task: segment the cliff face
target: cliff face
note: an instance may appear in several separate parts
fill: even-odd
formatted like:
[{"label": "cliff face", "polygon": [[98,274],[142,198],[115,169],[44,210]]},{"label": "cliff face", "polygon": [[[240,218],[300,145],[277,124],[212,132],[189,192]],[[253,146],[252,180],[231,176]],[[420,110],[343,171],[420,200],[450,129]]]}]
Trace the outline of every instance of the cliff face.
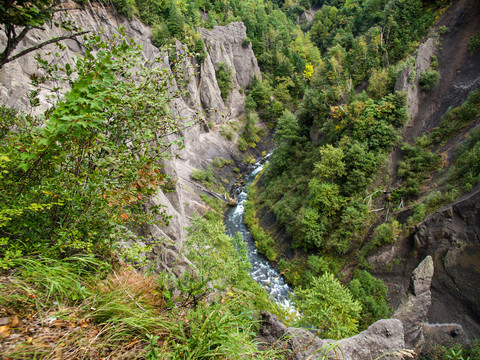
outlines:
[{"label": "cliff face", "polygon": [[[388,285],[390,297],[395,308],[399,306],[403,295],[409,288],[408,276],[417,265],[428,255],[432,256],[435,271],[432,280],[432,297],[426,320],[431,323],[459,323],[470,338],[480,336],[480,309],[478,301],[480,295],[476,285],[480,278],[480,245],[479,190],[478,186],[452,204],[446,206],[429,216],[407,235],[394,244],[383,249],[369,259],[380,269],[377,273]],[[410,119],[402,134],[402,141],[413,143],[415,138],[426,134],[440,123],[442,115],[450,108],[458,107],[464,102],[471,91],[477,88],[480,83],[480,51],[472,53],[468,51],[469,40],[480,31],[480,5],[477,1],[461,0],[453,3],[439,20],[428,36],[420,45],[415,56],[415,65],[404,70],[397,81],[396,89],[407,92]],[[456,150],[465,140],[472,130],[480,125],[478,116],[458,133],[434,149],[443,158],[441,171],[434,174],[430,182],[424,190],[426,194],[436,190],[442,190],[441,178],[447,174],[450,167],[457,157]],[[419,79],[421,74],[432,65],[434,58],[438,61],[437,69],[440,75],[439,83],[433,90],[426,92],[420,89]],[[390,156],[389,174],[392,185],[399,180],[396,172],[402,152],[397,147]],[[406,219],[410,214],[408,209],[399,211],[396,215],[400,219]],[[396,259],[402,262],[393,266],[393,271],[385,271],[385,264],[391,263]],[[437,30],[444,25],[449,31],[440,35]],[[458,335],[453,331],[452,339]]]},{"label": "cliff face", "polygon": [[[204,210],[205,205],[201,202],[198,194],[205,189],[190,180],[191,171],[195,168],[202,168],[218,156],[229,158],[237,151],[235,143],[227,141],[219,132],[219,127],[241,117],[244,111],[245,96],[243,91],[251,82],[255,76],[260,77],[260,70],[250,45],[242,43],[246,36],[245,26],[239,21],[223,27],[217,27],[210,31],[202,29],[201,33],[205,40],[207,53],[205,60],[200,65],[194,57],[184,61],[185,85],[185,96],[173,100],[171,110],[184,124],[201,116],[204,120],[178,134],[184,139],[185,148],[174,153],[178,156],[164,163],[166,172],[176,184],[174,192],[165,193],[160,191],[151,201],[155,204],[162,204],[171,218],[169,227],[152,226],[144,230],[145,235],[149,235],[158,240],[165,240],[161,246],[154,248],[154,254],[146,254],[161,268],[169,269],[175,264],[179,265],[177,256],[183,242],[185,228],[192,214]],[[73,21],[84,30],[96,32],[102,29],[107,37],[112,34],[122,25],[127,36],[132,38],[143,47],[143,55],[145,59],[152,60],[158,57],[162,59],[163,66],[168,69],[168,55],[151,44],[152,34],[150,28],[135,19],[130,21],[99,3],[89,3],[83,8],[72,1],[64,4],[68,12],[56,16],[65,16]],[[30,78],[32,74],[42,75],[36,64],[34,52],[4,66],[0,71],[0,103],[20,110],[31,111],[27,95],[30,89]],[[60,35],[60,30],[52,24],[46,24],[44,30],[31,30],[20,45],[18,50],[34,45],[40,41]],[[217,81],[215,72],[221,62],[231,67],[233,91],[223,102]],[[75,40],[67,40],[65,50],[61,50],[60,64],[71,63],[83,50],[79,42]],[[47,61],[54,61],[53,56],[48,53],[60,52],[53,44],[38,51]],[[39,113],[51,106],[45,96],[40,95],[40,106],[34,110]],[[184,52],[182,44],[177,41],[176,48],[178,53]],[[0,36],[0,43],[5,39]],[[174,140],[176,134],[169,139]]]}]

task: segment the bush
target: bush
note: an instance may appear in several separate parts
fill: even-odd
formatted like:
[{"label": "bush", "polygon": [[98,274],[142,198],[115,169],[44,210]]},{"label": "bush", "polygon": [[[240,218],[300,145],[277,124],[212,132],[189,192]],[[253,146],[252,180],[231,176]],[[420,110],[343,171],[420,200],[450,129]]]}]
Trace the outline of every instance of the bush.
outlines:
[{"label": "bush", "polygon": [[160,24],[158,25],[154,25],[152,28],[152,38],[153,44],[159,48],[163,46],[167,43],[168,39],[171,35],[169,31],[167,26],[164,24]]},{"label": "bush", "polygon": [[338,339],[356,334],[358,330],[358,322],[362,308],[360,303],[353,299],[351,292],[346,288],[335,278],[333,274],[327,272],[320,277],[314,277],[311,285],[307,288],[297,288],[293,297],[294,302],[297,309],[303,316],[298,320],[298,324],[302,326],[313,326],[320,338]]},{"label": "bush", "polygon": [[400,233],[401,229],[401,226],[397,220],[393,219],[392,221],[383,223],[376,228],[374,232],[373,238],[371,243],[371,247],[373,248],[389,244],[394,242]]},{"label": "bush", "polygon": [[480,182],[480,128],[473,130],[464,145],[460,147],[457,156],[457,160],[451,177],[461,182],[465,190],[467,191]]},{"label": "bush", "polygon": [[222,125],[220,129],[220,133],[228,140],[231,141],[234,139],[235,135],[233,131],[229,126],[224,124],[225,125]]},{"label": "bush", "polygon": [[405,153],[403,160],[399,163],[398,174],[403,181],[403,195],[407,197],[416,197],[420,192],[420,187],[428,177],[433,172],[440,166],[441,160],[438,154],[432,152],[422,144],[429,141],[424,137],[418,139],[414,145],[410,145],[406,143],[403,144],[402,149]]},{"label": "bush", "polygon": [[232,81],[232,71],[230,67],[225,63],[221,61],[218,65],[218,69],[216,71],[216,77],[219,88],[221,92],[222,99],[225,101],[231,92],[233,88]]},{"label": "bush", "polygon": [[247,149],[248,144],[247,143],[242,137],[239,137],[237,141],[237,144],[240,151],[245,152]]},{"label": "bush", "polygon": [[208,183],[213,181],[214,180],[214,176],[211,167],[208,166],[205,170],[197,169],[193,170],[191,176],[193,180],[198,181],[204,183]]},{"label": "bush", "polygon": [[222,157],[216,157],[213,161],[212,165],[220,169],[227,165],[231,164],[232,162],[232,160],[226,159]]},{"label": "bush", "polygon": [[480,49],[480,31],[479,33],[470,39],[469,45],[468,46],[468,50],[472,53]]},{"label": "bush", "polygon": [[428,69],[420,75],[419,82],[421,89],[425,91],[429,91],[435,88],[440,78],[440,75],[438,71],[433,69]]},{"label": "bush", "polygon": [[390,311],[387,304],[387,294],[388,290],[383,281],[374,277],[366,271],[356,271],[353,280],[349,283],[349,288],[354,298],[362,304],[362,309],[360,317],[360,330],[364,330],[372,323],[380,319],[388,318],[390,314]]}]

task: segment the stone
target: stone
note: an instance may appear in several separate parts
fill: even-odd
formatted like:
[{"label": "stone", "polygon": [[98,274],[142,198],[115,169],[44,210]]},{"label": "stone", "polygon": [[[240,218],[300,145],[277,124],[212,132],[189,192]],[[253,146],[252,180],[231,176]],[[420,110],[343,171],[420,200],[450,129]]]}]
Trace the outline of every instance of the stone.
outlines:
[{"label": "stone", "polygon": [[417,344],[422,342],[422,326],[427,320],[427,316],[431,303],[431,296],[430,287],[434,272],[433,260],[431,256],[427,256],[418,266],[414,271],[411,277],[411,283],[409,291],[401,302],[400,305],[391,318],[400,319],[404,325],[405,339],[405,343],[408,348],[415,348]]},{"label": "stone", "polygon": [[[355,336],[338,341],[321,339],[317,337],[312,333],[304,329],[287,327],[282,323],[273,315],[265,311],[262,315],[262,324],[259,333],[259,340],[267,346],[276,346],[283,349],[289,349],[291,352],[291,358],[295,360],[308,360],[321,359],[328,353],[331,358],[346,360],[352,360],[373,359],[383,355],[403,350],[405,346],[404,341],[403,325],[398,319],[390,319],[380,320],[371,325],[368,329]],[[390,358],[383,356],[386,359]]]}]

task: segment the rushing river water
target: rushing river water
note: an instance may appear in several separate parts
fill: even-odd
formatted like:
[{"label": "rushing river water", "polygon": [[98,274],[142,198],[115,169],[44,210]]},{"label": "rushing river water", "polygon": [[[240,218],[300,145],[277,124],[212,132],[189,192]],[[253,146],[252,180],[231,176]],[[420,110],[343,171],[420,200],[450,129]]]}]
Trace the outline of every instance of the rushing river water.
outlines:
[{"label": "rushing river water", "polygon": [[[229,210],[225,217],[225,221],[227,232],[230,236],[234,236],[238,232],[242,233],[243,238],[247,245],[248,251],[248,256],[252,264],[252,269],[250,273],[253,279],[263,286],[267,291],[276,301],[285,306],[291,308],[289,301],[287,296],[291,289],[277,268],[272,266],[266,257],[258,253],[254,240],[247,227],[244,222],[244,211],[245,213],[244,203],[247,197],[246,187],[242,187],[240,192],[237,196],[238,205]],[[263,164],[256,162],[254,170],[250,173],[246,179],[246,185],[250,184],[258,173],[263,169]]]}]

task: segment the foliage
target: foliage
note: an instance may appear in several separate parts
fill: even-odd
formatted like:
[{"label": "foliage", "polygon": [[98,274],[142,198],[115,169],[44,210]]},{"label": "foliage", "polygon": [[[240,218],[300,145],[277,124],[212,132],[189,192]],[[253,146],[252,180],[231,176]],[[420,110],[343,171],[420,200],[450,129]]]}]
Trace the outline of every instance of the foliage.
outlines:
[{"label": "foliage", "polygon": [[471,132],[464,145],[457,150],[457,160],[453,172],[450,176],[450,178],[459,180],[464,188],[467,191],[480,182],[480,129],[478,128]]},{"label": "foliage", "polygon": [[374,234],[370,244],[370,248],[374,248],[385,245],[393,243],[397,238],[401,230],[401,226],[396,219],[392,219],[391,221],[383,223],[375,228]]},{"label": "foliage", "polygon": [[459,190],[454,187],[450,186],[446,186],[446,188],[444,192],[438,190],[430,193],[426,196],[425,203],[427,213],[433,213],[444,205],[452,202],[460,195]]},{"label": "foliage", "polygon": [[371,324],[379,319],[388,318],[391,312],[387,305],[387,288],[381,279],[377,279],[364,270],[357,270],[349,285],[349,287],[354,299],[361,303],[362,307],[359,323],[359,330],[364,330]]},{"label": "foliage", "polygon": [[6,64],[47,45],[67,39],[73,39],[88,32],[82,30],[69,20],[53,21],[54,25],[64,30],[64,34],[60,36],[43,41],[28,47],[14,54],[13,53],[24,38],[31,29],[42,27],[47,21],[52,21],[55,13],[61,9],[61,2],[57,0],[37,0],[33,1],[23,0],[19,0],[13,1],[3,1],[0,7],[0,20],[5,34],[6,40],[0,53],[0,69]]},{"label": "foliage", "polygon": [[[32,77],[32,82],[39,85],[49,79],[56,92],[64,81],[73,86],[40,120],[45,126],[38,125],[39,120],[19,114],[14,126],[0,139],[3,148],[2,161],[0,222],[1,252],[4,257],[7,251],[18,251],[23,254],[38,253],[53,256],[69,256],[79,251],[95,253],[105,256],[113,241],[122,239],[128,225],[145,223],[154,219],[145,210],[145,199],[164,183],[160,160],[167,157],[166,149],[181,142],[170,143],[164,140],[165,136],[179,130],[179,123],[169,115],[168,104],[171,96],[175,96],[171,86],[173,79],[167,70],[141,61],[139,46],[120,35],[104,41],[99,35],[92,35],[85,40],[86,54],[78,58],[73,66],[67,63],[64,69],[38,58],[40,65],[50,74],[48,79]],[[151,212],[161,215],[156,221],[169,221],[155,208],[150,208]]]},{"label": "foliage", "polygon": [[216,71],[216,77],[219,88],[221,92],[222,99],[225,101],[227,99],[233,88],[232,81],[232,71],[230,67],[224,62],[220,62]]},{"label": "foliage", "polygon": [[[250,148],[255,148],[257,143],[261,140],[259,139],[266,134],[266,130],[262,126],[258,126],[257,124],[259,120],[258,114],[254,112],[252,113],[246,113],[246,121],[244,126],[242,130],[241,137]],[[240,150],[244,151],[240,146],[240,140],[239,145]]]},{"label": "foliage", "polygon": [[248,227],[251,234],[259,251],[267,257],[271,261],[275,261],[278,259],[278,255],[273,238],[266,233],[259,224],[256,218],[255,203],[252,199],[255,199],[256,195],[256,190],[254,186],[248,186],[247,193],[248,191],[248,199],[245,203],[245,210],[244,219],[245,223]]},{"label": "foliage", "polygon": [[[217,251],[217,256],[212,256],[215,265],[213,273],[202,267],[198,276],[192,277],[188,272],[177,280],[171,279],[164,273],[152,276],[146,276],[126,267],[112,269],[106,264],[90,256],[75,257],[58,260],[39,258],[20,258],[15,261],[16,272],[0,289],[0,303],[2,314],[8,311],[33,314],[25,321],[37,316],[34,310],[40,308],[54,321],[69,326],[76,323],[80,330],[68,327],[68,336],[63,337],[61,346],[62,356],[82,357],[90,359],[106,356],[117,358],[137,358],[142,356],[153,359],[205,358],[237,358],[247,355],[261,359],[280,358],[280,353],[272,349],[259,350],[255,337],[257,322],[256,308],[267,309],[280,314],[282,310],[271,304],[266,293],[249,276],[247,271],[249,264],[244,254],[239,257],[235,243],[225,233],[221,225],[207,233],[212,242],[199,243]],[[32,354],[46,358],[58,355],[59,345],[39,347],[36,342],[25,341],[8,348],[4,355],[10,358],[25,358]],[[228,286],[228,290],[218,294],[212,294],[205,282],[219,279],[223,284],[216,282],[217,287]],[[195,219],[193,224],[205,231],[203,220]],[[43,339],[48,343],[49,326],[41,325],[46,335]],[[202,301],[204,295],[211,295],[211,301]],[[51,337],[58,338],[58,329]],[[212,247],[213,241],[220,249]],[[246,290],[236,288],[231,285],[237,285]],[[219,276],[220,271],[228,276]],[[192,295],[199,301],[194,303]],[[211,229],[212,222],[206,228]]]},{"label": "foliage", "polygon": [[463,346],[458,343],[453,345],[449,347],[445,346],[438,346],[434,354],[434,360],[470,360],[477,359],[480,355],[480,344],[478,340],[474,340],[469,346]]},{"label": "foliage", "polygon": [[313,278],[311,285],[307,288],[298,288],[295,290],[294,301],[296,307],[302,316],[298,321],[299,325],[306,326],[313,326],[320,337],[325,338],[337,339],[350,336],[356,333],[358,329],[358,321],[362,308],[359,302],[353,299],[352,295],[348,289],[342,286],[333,274],[326,272],[320,277]]},{"label": "foliage", "polygon": [[444,143],[450,139],[455,134],[463,129],[480,114],[480,88],[472,90],[463,104],[455,108],[449,110],[442,116],[440,126],[439,126],[433,130],[430,137],[432,142],[440,144]]},{"label": "foliage", "polygon": [[212,168],[208,166],[205,170],[198,169],[194,169],[192,172],[191,176],[193,180],[205,183],[209,183],[213,181],[214,179],[214,174],[213,176]]},{"label": "foliage", "polygon": [[224,124],[224,125],[221,126],[220,132],[227,140],[232,141],[234,140],[235,135],[233,131],[229,126]]},{"label": "foliage", "polygon": [[402,146],[404,156],[398,167],[398,175],[403,181],[403,187],[398,191],[402,193],[402,196],[409,197],[416,197],[420,192],[420,188],[433,171],[435,171],[441,164],[440,158],[437,154],[432,152],[422,144],[428,141],[425,137],[417,139],[414,145],[410,145],[405,142]]},{"label": "foliage", "polygon": [[468,50],[472,53],[478,51],[480,48],[480,30],[476,35],[471,38],[468,45]]},{"label": "foliage", "polygon": [[232,160],[226,159],[222,157],[217,157],[213,160],[212,165],[220,169],[227,165],[231,164],[232,162]]},{"label": "foliage", "polygon": [[427,91],[434,89],[438,83],[440,76],[438,71],[430,68],[423,72],[420,76],[419,80],[419,84],[422,90]]}]

